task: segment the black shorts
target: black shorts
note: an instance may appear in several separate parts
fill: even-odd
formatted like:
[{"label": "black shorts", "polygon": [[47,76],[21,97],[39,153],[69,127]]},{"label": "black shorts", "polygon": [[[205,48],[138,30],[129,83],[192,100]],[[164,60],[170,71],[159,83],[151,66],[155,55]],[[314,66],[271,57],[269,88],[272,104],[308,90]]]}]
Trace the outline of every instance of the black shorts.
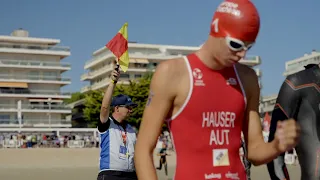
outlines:
[{"label": "black shorts", "polygon": [[137,180],[137,177],[136,172],[126,172],[120,171],[106,170],[108,171],[103,171],[98,174],[97,180]]},{"label": "black shorts", "polygon": [[166,156],[161,156],[160,159],[160,160],[164,165],[166,162]]}]

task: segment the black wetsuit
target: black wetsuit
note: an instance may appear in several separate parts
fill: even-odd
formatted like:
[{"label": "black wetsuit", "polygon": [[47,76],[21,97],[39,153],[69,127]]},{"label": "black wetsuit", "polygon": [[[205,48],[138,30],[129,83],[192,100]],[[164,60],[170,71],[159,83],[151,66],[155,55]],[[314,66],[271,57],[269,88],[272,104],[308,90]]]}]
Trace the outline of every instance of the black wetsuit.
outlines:
[{"label": "black wetsuit", "polygon": [[243,162],[247,176],[247,180],[251,180],[251,175],[250,170],[251,166],[251,162],[248,162],[250,161],[246,158],[247,156],[247,151],[245,141],[241,140],[241,145],[243,149],[244,154],[243,155]]},{"label": "black wetsuit", "polygon": [[[297,120],[301,127],[301,135],[299,144],[295,147],[301,168],[301,180],[320,180],[320,108],[320,70],[318,65],[317,65],[289,76],[288,76],[282,85],[272,115],[269,138],[269,142],[273,141],[276,130],[278,120],[284,120],[289,118],[293,118]],[[290,180],[289,175],[284,162],[284,157],[285,153],[282,154],[271,162],[267,164],[271,180]]]},{"label": "black wetsuit", "polygon": [[168,175],[167,164],[166,160],[167,152],[166,154],[167,150],[166,148],[161,148],[160,152],[158,153],[160,154],[159,167],[155,169],[161,170],[162,169],[162,165],[164,165],[165,170],[165,174]]}]

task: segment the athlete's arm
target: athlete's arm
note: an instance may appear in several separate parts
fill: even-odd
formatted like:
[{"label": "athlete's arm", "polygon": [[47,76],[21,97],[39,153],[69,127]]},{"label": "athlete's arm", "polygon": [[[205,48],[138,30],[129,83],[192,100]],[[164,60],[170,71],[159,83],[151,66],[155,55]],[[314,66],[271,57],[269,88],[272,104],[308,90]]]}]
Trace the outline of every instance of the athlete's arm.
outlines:
[{"label": "athlete's arm", "polygon": [[246,146],[247,144],[247,153],[248,159],[252,164],[256,166],[260,165],[265,164],[271,161],[280,154],[275,142],[265,143],[263,136],[262,131],[261,123],[259,113],[259,106],[260,88],[258,82],[258,78],[254,70],[246,66],[243,66],[242,71],[239,71],[245,81],[242,81],[246,92],[247,102],[247,107],[244,122],[243,130]]},{"label": "athlete's arm", "polygon": [[[295,118],[296,120],[296,115],[299,104],[300,103],[298,91],[295,91],[291,86],[291,82],[295,79],[294,76],[289,76],[283,83],[280,89],[276,103],[273,111],[272,116],[269,134],[269,142],[273,141],[274,139],[275,134],[278,121],[282,121],[287,119],[290,118]],[[284,157],[285,153],[283,153],[280,155],[275,159],[269,163],[267,165],[271,180],[281,180],[285,179],[289,180],[289,175],[284,162]]]},{"label": "athlete's arm", "polygon": [[157,68],[153,76],[150,87],[150,91],[149,100],[144,111],[137,141],[135,152],[135,165],[137,174],[139,180],[156,180],[157,178],[156,171],[154,167],[153,158],[153,151],[156,145],[159,136],[161,131],[162,125],[167,116],[175,97],[175,88],[174,83],[176,83],[174,80],[176,76],[172,73],[176,67],[173,66],[169,60],[160,64]]}]

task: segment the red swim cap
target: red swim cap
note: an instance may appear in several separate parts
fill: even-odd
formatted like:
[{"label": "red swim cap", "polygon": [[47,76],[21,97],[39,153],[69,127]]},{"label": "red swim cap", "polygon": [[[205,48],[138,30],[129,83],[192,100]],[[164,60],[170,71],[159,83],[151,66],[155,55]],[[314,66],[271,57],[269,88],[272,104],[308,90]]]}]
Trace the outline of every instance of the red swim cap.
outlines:
[{"label": "red swim cap", "polygon": [[259,31],[260,25],[260,18],[257,10],[253,3],[249,0],[224,0],[219,6],[216,11],[213,18],[211,25],[211,30],[209,34],[215,37],[224,37],[228,36],[244,41],[255,41]]}]

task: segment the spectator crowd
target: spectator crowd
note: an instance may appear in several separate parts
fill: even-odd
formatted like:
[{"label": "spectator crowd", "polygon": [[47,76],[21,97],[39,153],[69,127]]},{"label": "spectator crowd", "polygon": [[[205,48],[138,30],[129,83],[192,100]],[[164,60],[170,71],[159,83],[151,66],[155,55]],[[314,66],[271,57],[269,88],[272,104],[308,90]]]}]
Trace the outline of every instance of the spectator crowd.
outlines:
[{"label": "spectator crowd", "polygon": [[0,133],[0,147],[5,148],[86,148],[99,147],[99,138],[94,136],[92,133],[73,133],[73,132],[57,134],[53,132],[54,133],[43,133],[39,132],[29,133],[15,133],[10,132],[6,133]]}]

